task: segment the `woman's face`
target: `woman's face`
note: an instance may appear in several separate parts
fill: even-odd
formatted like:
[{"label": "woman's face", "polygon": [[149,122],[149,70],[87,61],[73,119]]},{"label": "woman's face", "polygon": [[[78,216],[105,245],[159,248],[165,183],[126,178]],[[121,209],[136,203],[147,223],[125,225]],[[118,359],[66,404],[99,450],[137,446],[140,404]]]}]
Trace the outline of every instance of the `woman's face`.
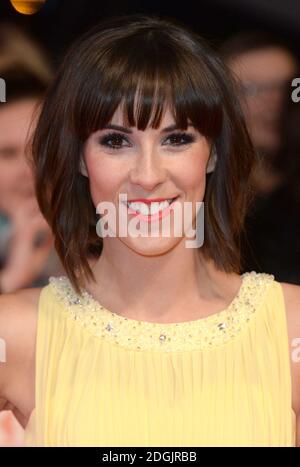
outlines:
[{"label": "woman's face", "polygon": [[[91,196],[95,206],[104,201],[112,202],[116,207],[117,220],[119,213],[119,194],[126,194],[128,201],[144,199],[148,201],[158,199],[169,200],[176,197],[177,206],[182,210],[185,202],[190,202],[193,207],[193,216],[196,216],[195,203],[203,200],[205,190],[206,174],[206,169],[210,153],[210,143],[194,127],[190,126],[185,131],[176,128],[174,119],[168,108],[165,112],[158,130],[147,127],[145,131],[140,131],[135,127],[125,128],[120,107],[114,115],[109,127],[92,133],[84,145],[84,163],[82,169],[82,173],[89,177]],[[121,242],[141,255],[156,255],[164,253],[172,248],[182,240],[183,236],[179,237],[174,235],[174,212],[170,209],[167,201],[163,204],[158,204],[158,200],[156,204],[149,205],[147,213],[147,205],[131,204],[129,210],[126,205],[121,205],[122,213],[126,212],[126,221],[127,227],[132,220],[139,219],[140,227],[146,228],[150,232],[150,223],[152,232],[159,232],[159,235],[137,236],[129,235],[120,237],[117,223],[116,238],[105,237],[104,242]],[[163,236],[164,227],[161,221],[170,222],[170,235]],[[159,212],[163,212],[164,218],[160,218]],[[137,211],[141,215],[137,216],[133,211]],[[154,211],[159,206],[160,211]]]},{"label": "woman's face", "polygon": [[33,110],[36,103],[35,99],[24,99],[17,102],[1,104],[0,111],[0,209],[11,215],[19,204],[28,198],[34,196],[34,190],[33,175],[25,157],[25,145]]}]

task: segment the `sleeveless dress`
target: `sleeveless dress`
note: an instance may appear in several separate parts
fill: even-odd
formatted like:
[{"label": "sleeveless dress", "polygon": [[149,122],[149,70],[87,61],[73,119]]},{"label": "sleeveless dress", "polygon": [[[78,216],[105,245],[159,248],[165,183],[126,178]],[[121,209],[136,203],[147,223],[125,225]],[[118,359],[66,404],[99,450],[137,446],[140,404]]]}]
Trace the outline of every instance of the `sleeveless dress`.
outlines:
[{"label": "sleeveless dress", "polygon": [[296,418],[292,408],[292,391],[288,336],[284,300],[281,284],[271,275],[252,271],[243,274],[239,292],[227,308],[210,316],[191,321],[176,323],[154,323],[125,318],[106,309],[84,289],[81,296],[75,292],[66,276],[50,277],[48,285],[42,288],[39,301],[36,347],[36,404],[25,430],[25,446],[34,446],[190,447],[203,446],[296,446]]}]

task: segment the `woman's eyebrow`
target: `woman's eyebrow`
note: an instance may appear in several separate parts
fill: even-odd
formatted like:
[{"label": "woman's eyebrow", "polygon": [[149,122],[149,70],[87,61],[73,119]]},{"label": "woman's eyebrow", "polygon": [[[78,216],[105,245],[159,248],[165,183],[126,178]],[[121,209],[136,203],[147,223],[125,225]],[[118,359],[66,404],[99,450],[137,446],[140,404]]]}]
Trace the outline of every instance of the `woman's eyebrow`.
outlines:
[{"label": "woman's eyebrow", "polygon": [[[105,126],[104,125],[103,129],[109,129],[119,131],[121,131],[128,134],[130,134],[133,132],[130,129],[119,125],[111,124],[109,124]],[[161,132],[165,133],[168,132],[173,131],[180,128],[175,124],[173,124],[161,130]],[[192,125],[187,125],[190,126],[194,126]]]}]

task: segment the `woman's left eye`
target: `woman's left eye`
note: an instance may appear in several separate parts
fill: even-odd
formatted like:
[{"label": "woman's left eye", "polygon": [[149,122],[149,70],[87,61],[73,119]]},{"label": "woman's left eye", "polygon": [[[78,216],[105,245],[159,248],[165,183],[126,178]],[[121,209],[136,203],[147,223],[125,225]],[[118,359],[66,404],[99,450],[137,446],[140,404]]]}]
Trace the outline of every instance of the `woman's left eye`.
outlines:
[{"label": "woman's left eye", "polygon": [[[113,150],[115,150],[123,148],[129,145],[129,142],[122,133],[113,132],[107,134],[102,138],[99,141],[101,145]],[[125,144],[122,143],[126,142],[125,143]]]},{"label": "woman's left eye", "polygon": [[189,144],[195,141],[195,137],[193,135],[186,133],[173,133],[164,140],[168,142],[165,144],[170,144],[173,146],[180,146],[184,145]]}]

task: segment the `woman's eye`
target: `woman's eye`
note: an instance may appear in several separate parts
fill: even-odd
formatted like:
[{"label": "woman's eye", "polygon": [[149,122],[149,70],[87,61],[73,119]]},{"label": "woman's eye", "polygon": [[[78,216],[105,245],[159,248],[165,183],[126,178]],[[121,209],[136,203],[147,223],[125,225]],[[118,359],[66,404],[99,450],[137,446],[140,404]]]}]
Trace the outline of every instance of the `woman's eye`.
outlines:
[{"label": "woman's eye", "polygon": [[[116,150],[121,149],[125,147],[129,147],[130,143],[128,139],[121,133],[110,133],[105,135],[100,139],[99,143],[103,146],[110,149]],[[177,132],[179,133],[174,133],[167,137],[164,141],[163,145],[170,145],[174,147],[178,147],[189,144],[195,141],[194,135],[182,132]]]},{"label": "woman's eye", "polygon": [[[124,136],[123,134],[115,133],[110,133],[112,134],[107,134],[100,139],[100,144],[111,149],[117,149],[128,146],[129,144],[128,140]],[[123,145],[124,142],[128,144]]]},{"label": "woman's eye", "polygon": [[193,135],[186,133],[174,133],[165,139],[166,143],[166,144],[170,144],[173,146],[180,146],[184,145],[189,144],[195,141],[195,137]]}]

